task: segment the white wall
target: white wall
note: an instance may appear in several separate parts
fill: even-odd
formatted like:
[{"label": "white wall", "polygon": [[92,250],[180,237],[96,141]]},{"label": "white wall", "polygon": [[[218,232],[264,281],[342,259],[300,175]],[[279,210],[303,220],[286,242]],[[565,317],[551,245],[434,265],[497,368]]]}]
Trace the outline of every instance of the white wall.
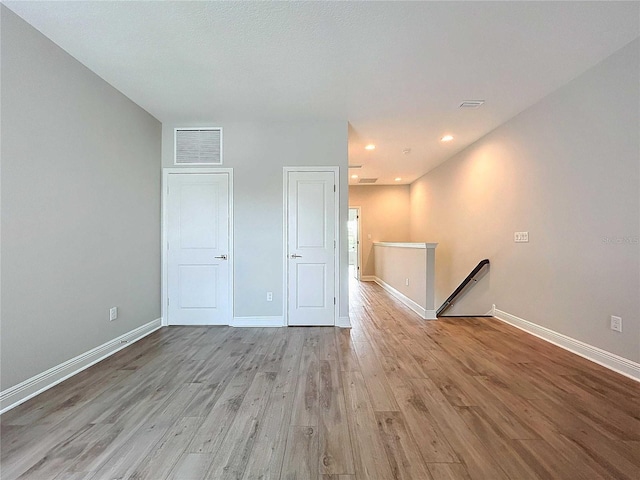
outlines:
[{"label": "white wall", "polygon": [[[174,128],[196,126],[223,126],[224,167],[234,168],[234,317],[264,317],[283,316],[283,166],[340,166],[340,253],[341,257],[340,316],[348,316],[348,278],[347,223],[348,218],[347,145],[347,123],[342,120],[321,120],[279,121],[251,120],[241,121],[210,118],[199,122],[164,123],[162,149],[163,167],[173,167]],[[273,292],[273,302],[266,302],[267,291]]]},{"label": "white wall", "polygon": [[373,242],[405,242],[409,240],[409,206],[409,185],[387,185],[375,186],[353,185],[349,187],[349,206],[361,206],[361,252],[362,259],[361,276],[373,276],[375,264]]},{"label": "white wall", "polygon": [[[478,262],[485,257],[491,260],[491,270],[451,312],[485,314],[494,302],[499,309],[636,362],[640,360],[640,174],[639,65],[640,39],[626,47],[516,117],[411,185],[411,240],[439,242],[436,258],[436,297],[438,306]],[[609,330],[610,314],[623,317],[623,334]],[[530,243],[514,244],[514,231],[529,231]]]},{"label": "white wall", "polygon": [[419,248],[413,247],[409,249],[409,244],[403,242],[402,247],[377,242],[374,246],[375,264],[375,273],[376,281],[380,280],[417,304],[423,310],[418,312],[424,316],[428,310],[435,313],[433,302],[433,282],[429,286],[428,277],[433,280],[433,265],[434,249]]},{"label": "white wall", "polygon": [[[160,317],[160,123],[7,9],[1,5],[1,234],[1,369],[3,390]],[[108,322],[108,308],[119,306],[119,319]]]}]

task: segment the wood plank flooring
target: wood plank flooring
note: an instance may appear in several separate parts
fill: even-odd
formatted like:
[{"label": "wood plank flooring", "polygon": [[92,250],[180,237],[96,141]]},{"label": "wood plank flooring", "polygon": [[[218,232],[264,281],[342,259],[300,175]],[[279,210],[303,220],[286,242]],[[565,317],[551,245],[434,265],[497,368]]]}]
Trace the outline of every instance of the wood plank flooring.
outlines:
[{"label": "wood plank flooring", "polygon": [[640,479],[640,384],[490,318],[461,318],[423,321],[376,285],[354,282],[351,286],[352,330],[325,328],[234,329],[229,327],[167,327],[1,416],[0,478],[4,480],[199,479],[423,480]]}]

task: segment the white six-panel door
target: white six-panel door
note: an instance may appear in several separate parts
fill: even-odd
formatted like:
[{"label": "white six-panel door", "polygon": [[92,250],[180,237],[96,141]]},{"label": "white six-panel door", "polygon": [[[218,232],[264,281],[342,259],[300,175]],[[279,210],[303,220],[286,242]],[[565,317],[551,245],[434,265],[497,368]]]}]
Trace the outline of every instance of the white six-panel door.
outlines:
[{"label": "white six-panel door", "polygon": [[336,174],[332,171],[288,171],[287,176],[286,211],[287,249],[287,311],[288,325],[335,325],[335,298],[336,220]]},{"label": "white six-panel door", "polygon": [[167,324],[172,325],[227,325],[231,323],[230,280],[229,256],[230,252],[229,224],[230,212],[230,177],[228,173],[176,173],[167,175],[166,211],[167,253]]}]

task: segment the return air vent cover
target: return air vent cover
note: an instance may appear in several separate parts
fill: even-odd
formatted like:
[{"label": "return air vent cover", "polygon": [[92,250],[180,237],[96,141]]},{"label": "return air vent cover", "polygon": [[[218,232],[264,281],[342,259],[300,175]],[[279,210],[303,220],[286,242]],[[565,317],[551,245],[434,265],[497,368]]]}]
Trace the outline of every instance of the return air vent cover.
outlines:
[{"label": "return air vent cover", "polygon": [[378,178],[361,178],[358,183],[363,184],[372,184],[376,182],[377,182]]},{"label": "return air vent cover", "polygon": [[174,163],[177,165],[222,165],[222,128],[175,128],[175,154]]},{"label": "return air vent cover", "polygon": [[459,106],[459,108],[466,109],[476,109],[483,105],[486,102],[483,100],[467,100],[462,102]]}]

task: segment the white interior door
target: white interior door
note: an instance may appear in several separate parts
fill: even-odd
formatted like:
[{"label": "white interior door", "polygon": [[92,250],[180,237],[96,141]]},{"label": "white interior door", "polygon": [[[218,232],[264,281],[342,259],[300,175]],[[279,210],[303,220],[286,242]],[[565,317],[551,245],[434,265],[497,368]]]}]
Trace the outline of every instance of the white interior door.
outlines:
[{"label": "white interior door", "polygon": [[287,248],[288,308],[287,312],[289,325],[335,325],[335,318],[336,220],[335,215],[336,201],[335,184],[336,180],[334,171],[303,172],[290,170],[287,181]]},{"label": "white interior door", "polygon": [[229,228],[230,209],[229,194],[230,177],[228,173],[186,173],[168,175],[168,187],[166,200],[167,216],[167,261],[168,325],[227,325],[231,323],[230,280],[229,255],[230,251]]}]

